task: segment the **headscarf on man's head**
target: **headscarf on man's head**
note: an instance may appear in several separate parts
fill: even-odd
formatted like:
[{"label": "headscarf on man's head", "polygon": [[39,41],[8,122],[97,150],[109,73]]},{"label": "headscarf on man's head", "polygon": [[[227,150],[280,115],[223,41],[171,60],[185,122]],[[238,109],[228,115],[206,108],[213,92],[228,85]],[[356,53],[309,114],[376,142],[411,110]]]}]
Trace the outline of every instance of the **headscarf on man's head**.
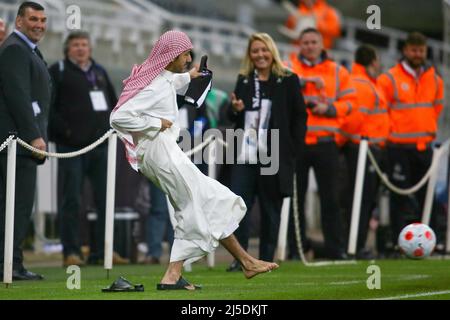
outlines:
[{"label": "headscarf on man's head", "polygon": [[[130,76],[123,81],[124,87],[118,102],[114,108],[113,112],[151,83],[165,68],[181,54],[186,51],[191,50],[193,46],[189,38],[185,33],[178,31],[169,31],[160,36],[155,44],[148,58],[140,65],[134,65]],[[119,128],[114,127],[117,131],[119,138],[124,142],[126,149],[126,158],[134,170],[138,171],[136,149],[133,139],[130,133]]]},{"label": "headscarf on man's head", "polygon": [[127,101],[148,85],[173,61],[182,53],[193,48],[193,46],[190,40],[186,34],[180,31],[171,30],[165,33],[157,40],[148,58],[140,65],[134,65],[134,66],[129,77],[123,81],[124,87],[118,102],[114,110],[118,108]]}]

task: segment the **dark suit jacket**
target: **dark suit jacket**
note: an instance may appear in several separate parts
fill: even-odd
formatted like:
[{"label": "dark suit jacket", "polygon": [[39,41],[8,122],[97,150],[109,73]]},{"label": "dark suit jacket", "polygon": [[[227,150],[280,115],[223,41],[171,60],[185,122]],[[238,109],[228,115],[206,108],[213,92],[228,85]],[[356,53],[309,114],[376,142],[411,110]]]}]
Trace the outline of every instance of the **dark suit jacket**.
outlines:
[{"label": "dark suit jacket", "polygon": [[[293,192],[293,176],[295,169],[295,163],[303,149],[306,130],[306,124],[307,116],[304,99],[301,93],[299,80],[297,75],[291,73],[287,76],[283,77],[277,77],[272,75],[269,80],[273,89],[272,96],[272,109],[270,123],[270,129],[279,129],[279,170],[278,174],[279,190],[283,196],[291,196]],[[252,99],[254,92],[254,84],[253,77],[245,77],[241,75],[238,78],[235,90],[236,97],[243,100],[246,110],[252,110]],[[229,106],[229,119],[236,123],[235,129],[239,128],[244,129],[245,125],[245,111],[235,114]]]},{"label": "dark suit jacket", "polygon": [[[0,48],[0,141],[2,142],[9,136],[10,132],[17,132],[18,137],[28,143],[37,138],[41,137],[47,142],[47,128],[49,107],[51,96],[51,79],[44,61],[37,55],[33,51],[26,42],[13,32],[5,41]],[[17,155],[27,156],[31,156],[30,152],[18,145],[17,150]],[[33,108],[32,102],[36,102],[40,109],[40,113],[36,114]]]}]

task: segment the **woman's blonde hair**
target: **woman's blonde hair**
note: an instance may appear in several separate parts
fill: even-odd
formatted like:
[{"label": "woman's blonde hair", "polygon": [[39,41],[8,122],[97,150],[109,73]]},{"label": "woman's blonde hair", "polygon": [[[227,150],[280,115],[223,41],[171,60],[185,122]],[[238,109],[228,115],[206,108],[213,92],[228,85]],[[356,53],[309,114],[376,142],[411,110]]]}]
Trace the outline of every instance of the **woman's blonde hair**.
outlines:
[{"label": "woman's blonde hair", "polygon": [[255,67],[253,63],[250,58],[250,49],[253,42],[257,40],[263,42],[267,47],[271,53],[273,57],[272,69],[272,73],[276,76],[287,76],[287,71],[281,60],[280,55],[275,43],[270,35],[266,33],[253,33],[249,39],[245,57],[243,59],[239,73],[244,76],[248,76],[254,71]]}]

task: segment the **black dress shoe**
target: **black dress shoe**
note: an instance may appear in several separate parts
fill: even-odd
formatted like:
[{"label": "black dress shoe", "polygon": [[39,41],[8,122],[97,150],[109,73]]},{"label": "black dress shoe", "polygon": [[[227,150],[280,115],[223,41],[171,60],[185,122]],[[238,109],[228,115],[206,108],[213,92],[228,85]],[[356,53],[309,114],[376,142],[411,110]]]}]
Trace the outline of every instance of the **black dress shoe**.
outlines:
[{"label": "black dress shoe", "polygon": [[25,269],[21,269],[19,270],[13,270],[12,276],[13,280],[43,280],[44,278],[42,275],[29,271]]},{"label": "black dress shoe", "polygon": [[226,270],[228,272],[235,272],[242,271],[242,267],[240,263],[236,260],[234,260]]}]

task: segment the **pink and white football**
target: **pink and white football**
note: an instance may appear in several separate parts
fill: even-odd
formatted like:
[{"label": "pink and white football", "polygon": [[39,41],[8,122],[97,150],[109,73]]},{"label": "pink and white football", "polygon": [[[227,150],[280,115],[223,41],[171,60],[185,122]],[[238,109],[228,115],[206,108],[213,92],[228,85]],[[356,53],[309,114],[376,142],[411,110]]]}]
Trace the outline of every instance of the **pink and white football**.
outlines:
[{"label": "pink and white football", "polygon": [[408,258],[417,259],[423,259],[431,255],[435,247],[436,243],[436,237],[434,232],[428,225],[420,223],[413,223],[403,228],[399,235],[398,242],[400,249]]}]

